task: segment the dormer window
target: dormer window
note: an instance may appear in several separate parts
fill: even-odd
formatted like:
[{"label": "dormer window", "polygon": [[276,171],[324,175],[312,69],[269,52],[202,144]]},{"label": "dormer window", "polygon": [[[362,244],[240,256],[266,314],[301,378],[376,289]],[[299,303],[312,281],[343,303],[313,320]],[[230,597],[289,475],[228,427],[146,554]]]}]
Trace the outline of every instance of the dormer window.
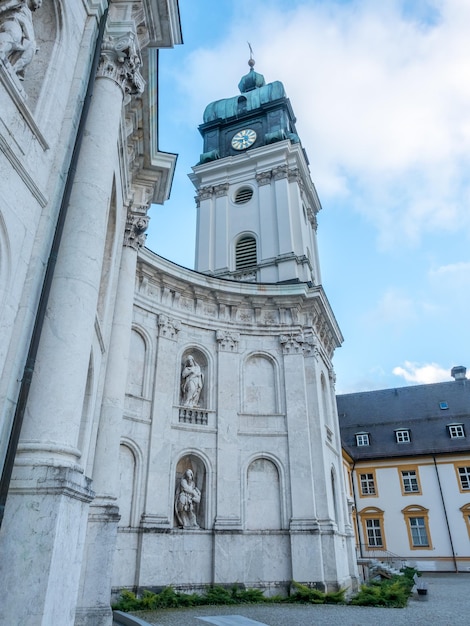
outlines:
[{"label": "dormer window", "polygon": [[356,445],[359,446],[370,446],[369,433],[358,433],[355,435],[356,439]]},{"label": "dormer window", "polygon": [[410,431],[409,429],[396,429],[395,432],[396,442],[399,443],[407,443],[411,442]]},{"label": "dormer window", "polygon": [[465,437],[465,433],[464,426],[461,422],[457,424],[448,424],[447,427],[449,434],[450,438],[454,439],[455,438],[463,438]]}]

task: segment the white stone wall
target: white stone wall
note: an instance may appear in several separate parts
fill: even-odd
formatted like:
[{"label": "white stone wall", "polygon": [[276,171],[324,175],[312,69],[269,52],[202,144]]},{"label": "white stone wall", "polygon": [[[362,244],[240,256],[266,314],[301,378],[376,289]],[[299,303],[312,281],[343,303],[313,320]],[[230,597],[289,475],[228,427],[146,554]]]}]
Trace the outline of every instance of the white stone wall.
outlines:
[{"label": "white stone wall", "polygon": [[[140,255],[134,313],[135,351],[130,358],[134,372],[129,376],[122,443],[128,449],[120,493],[128,497],[133,484],[132,503],[123,505],[126,515],[119,528],[118,551],[113,574],[113,588],[127,586],[156,587],[170,584],[187,589],[213,583],[239,583],[271,589],[285,588],[292,579],[333,587],[351,584],[357,572],[344,547],[353,540],[346,505],[336,413],[327,415],[322,403],[332,392],[328,376],[333,349],[341,337],[320,288],[297,285],[265,287],[222,281],[182,269],[144,250]],[[181,528],[175,512],[175,492],[186,468],[192,469],[196,486],[201,492],[201,501],[194,509],[199,528]],[[197,407],[182,407],[181,372],[190,353],[203,372],[204,384]],[[323,371],[328,389],[321,388],[320,377]],[[335,475],[336,504],[333,497],[332,471]]]}]

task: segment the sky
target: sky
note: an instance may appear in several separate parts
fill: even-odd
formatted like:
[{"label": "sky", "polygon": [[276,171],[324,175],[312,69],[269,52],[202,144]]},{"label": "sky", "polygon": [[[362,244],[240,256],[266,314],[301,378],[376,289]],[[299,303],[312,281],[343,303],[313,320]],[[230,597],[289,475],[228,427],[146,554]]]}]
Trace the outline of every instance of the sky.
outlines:
[{"label": "sky", "polygon": [[179,155],[170,198],[163,206],[152,206],[147,246],[156,253],[186,267],[194,268],[196,211],[194,187],[187,177],[203,149],[198,127],[207,103],[238,94],[238,80],[248,71],[249,41],[253,49],[257,70],[269,82],[282,81],[297,118],[297,130],[310,161],[310,171],[323,208],[318,216],[318,238],[322,283],[345,340],[334,356],[337,394],[451,380],[450,371],[454,365],[469,366],[470,245],[470,7],[468,0],[192,0],[179,0],[184,44],[159,53],[159,149]]}]

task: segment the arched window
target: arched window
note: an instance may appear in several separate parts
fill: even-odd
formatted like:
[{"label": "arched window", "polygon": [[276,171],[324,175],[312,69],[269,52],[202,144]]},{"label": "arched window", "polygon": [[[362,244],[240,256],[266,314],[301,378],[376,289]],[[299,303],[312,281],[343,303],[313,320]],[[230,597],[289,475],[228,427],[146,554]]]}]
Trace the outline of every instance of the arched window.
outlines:
[{"label": "arched window", "polygon": [[256,240],[252,235],[247,235],[240,238],[236,245],[235,262],[236,270],[240,270],[256,266],[257,262],[257,249]]},{"label": "arched window", "polygon": [[247,108],[247,100],[245,96],[241,96],[238,98],[237,105],[237,110],[238,114],[241,114],[246,112]]}]

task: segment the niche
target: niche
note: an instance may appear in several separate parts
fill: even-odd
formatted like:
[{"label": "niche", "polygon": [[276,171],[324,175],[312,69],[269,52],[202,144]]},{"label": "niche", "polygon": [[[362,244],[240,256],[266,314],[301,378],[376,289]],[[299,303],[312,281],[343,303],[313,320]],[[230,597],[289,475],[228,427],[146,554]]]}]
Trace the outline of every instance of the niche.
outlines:
[{"label": "niche", "polygon": [[186,455],[180,459],[176,467],[174,509],[174,526],[179,528],[195,530],[205,528],[205,509],[206,495],[205,491],[206,479],[206,471],[203,462],[196,455]]}]

